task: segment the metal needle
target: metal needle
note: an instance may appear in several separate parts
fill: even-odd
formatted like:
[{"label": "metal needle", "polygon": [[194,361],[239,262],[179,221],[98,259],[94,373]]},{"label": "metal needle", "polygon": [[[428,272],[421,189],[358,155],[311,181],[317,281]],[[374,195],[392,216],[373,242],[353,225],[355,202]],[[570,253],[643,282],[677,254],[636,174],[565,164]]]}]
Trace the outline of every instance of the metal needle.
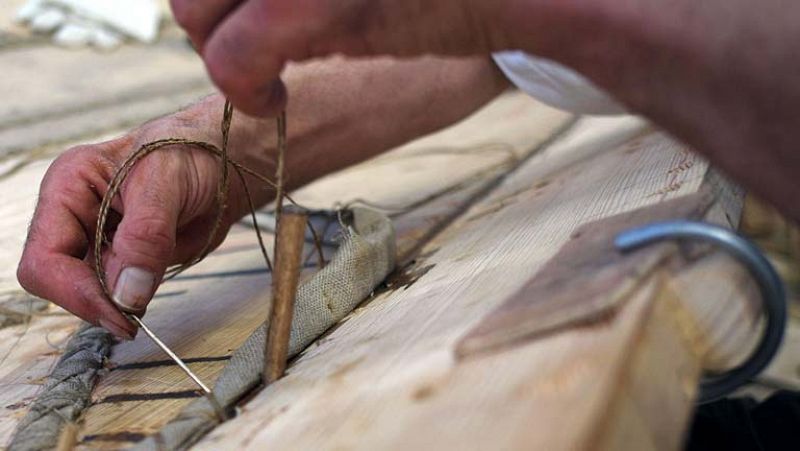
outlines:
[{"label": "metal needle", "polygon": [[127,317],[138,325],[153,342],[177,364],[185,373],[192,380],[198,385],[214,409],[220,420],[224,420],[226,417],[224,410],[214,396],[212,392],[169,347],[159,339],[139,317],[130,314],[126,314]]}]

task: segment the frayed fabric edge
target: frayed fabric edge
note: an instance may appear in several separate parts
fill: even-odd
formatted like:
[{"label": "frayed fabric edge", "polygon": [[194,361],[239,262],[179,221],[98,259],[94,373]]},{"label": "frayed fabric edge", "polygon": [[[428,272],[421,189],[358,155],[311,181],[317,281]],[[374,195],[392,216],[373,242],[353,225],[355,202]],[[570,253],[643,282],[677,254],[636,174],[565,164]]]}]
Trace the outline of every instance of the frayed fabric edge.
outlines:
[{"label": "frayed fabric edge", "polygon": [[[339,248],[328,265],[300,286],[297,296],[289,348],[290,357],[298,354],[327,330],[341,320],[367,297],[394,270],[396,261],[395,234],[390,219],[381,213],[367,208],[353,208],[352,213],[352,224],[347,225]],[[263,367],[263,355],[269,322],[265,322],[235,351],[230,361],[218,378],[213,390],[216,399],[226,410],[234,407],[238,401],[261,383]],[[200,398],[190,404],[158,433],[137,444],[133,450],[185,450],[221,423],[207,399]]]},{"label": "frayed fabric edge", "polygon": [[87,407],[97,378],[104,367],[104,363],[110,352],[113,342],[113,336],[103,328],[86,324],[80,328],[68,342],[65,352],[46,381],[43,390],[32,403],[27,414],[19,424],[16,429],[9,447],[9,451],[36,451],[56,448],[63,427],[76,421]]}]

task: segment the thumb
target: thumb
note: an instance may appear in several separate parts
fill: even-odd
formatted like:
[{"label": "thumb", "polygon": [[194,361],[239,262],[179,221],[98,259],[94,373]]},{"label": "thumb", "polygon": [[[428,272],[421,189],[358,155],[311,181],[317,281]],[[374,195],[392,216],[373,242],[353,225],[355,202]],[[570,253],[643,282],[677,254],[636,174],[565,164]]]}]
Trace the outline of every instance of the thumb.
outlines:
[{"label": "thumb", "polygon": [[136,184],[130,183],[123,196],[124,213],[114,236],[110,251],[104,260],[107,277],[113,300],[123,311],[139,315],[144,313],[171,260],[175,247],[177,222],[180,209],[178,202],[179,196],[175,187],[161,182]]}]

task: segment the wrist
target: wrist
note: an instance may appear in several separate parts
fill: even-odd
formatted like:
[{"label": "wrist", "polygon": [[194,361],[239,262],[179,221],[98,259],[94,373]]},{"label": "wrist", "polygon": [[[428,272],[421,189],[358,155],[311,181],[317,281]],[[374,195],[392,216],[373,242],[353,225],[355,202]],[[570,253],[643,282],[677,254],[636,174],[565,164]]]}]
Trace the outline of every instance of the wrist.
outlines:
[{"label": "wrist", "polygon": [[[180,111],[147,123],[128,136],[131,142],[125,148],[132,150],[148,142],[169,138],[182,139],[208,143],[221,150],[222,145],[222,134],[221,125],[225,99],[219,93],[206,97]],[[227,152],[229,158],[259,174],[272,178],[270,172],[274,170],[274,119],[255,119],[238,112],[234,112],[228,141]],[[254,206],[259,207],[272,200],[274,190],[253,176],[244,174],[248,190],[243,185],[233,166],[228,165],[230,182],[225,223],[233,223],[249,212],[250,206],[245,194],[249,191]],[[193,170],[194,190],[214,196],[205,190],[215,191],[220,173],[220,158],[203,149],[191,147],[174,151],[192,153]]]}]

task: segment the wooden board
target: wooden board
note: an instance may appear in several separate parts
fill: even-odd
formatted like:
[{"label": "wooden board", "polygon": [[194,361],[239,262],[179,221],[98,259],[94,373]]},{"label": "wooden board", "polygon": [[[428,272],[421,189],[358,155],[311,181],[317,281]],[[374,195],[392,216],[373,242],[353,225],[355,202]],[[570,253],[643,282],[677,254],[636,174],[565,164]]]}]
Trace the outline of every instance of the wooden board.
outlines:
[{"label": "wooden board", "polygon": [[[181,107],[211,90],[200,62],[175,28],[167,24],[163,39],[153,47],[127,45],[111,53],[99,52],[91,49],[69,50],[52,46],[46,38],[34,35],[10,21],[22,1],[14,0],[0,5],[0,63],[5,71],[0,91],[5,100],[0,107],[0,259],[0,309],[12,301],[24,307],[25,295],[17,283],[15,273],[42,176],[54,157],[71,145],[107,139],[128,127]],[[57,308],[52,307],[43,311],[31,310],[21,324],[0,328],[0,448],[6,444],[16,422],[26,413],[26,405],[38,392],[43,379],[59,356],[67,339],[78,324],[76,319]]]},{"label": "wooden board", "polygon": [[4,82],[0,87],[0,95],[7,100],[0,109],[0,157],[24,152],[36,147],[78,139],[85,139],[114,128],[130,127],[172,111],[178,106],[185,105],[213,91],[200,61],[181,37],[162,40],[153,47],[127,46],[102,57],[90,49],[67,51],[53,46],[12,48],[0,51],[0,64],[4,69]]},{"label": "wooden board", "polygon": [[[245,415],[211,436],[200,448],[280,446],[389,448],[419,445],[479,448],[596,443],[675,447],[685,423],[700,361],[708,368],[728,367],[748,347],[729,335],[740,317],[724,310],[755,293],[746,273],[739,265],[718,255],[700,260],[681,272],[664,274],[669,284],[650,280],[623,301],[627,307],[604,323],[589,328],[574,327],[483,358],[456,363],[452,353],[456,341],[549,262],[574,229],[607,216],[699,191],[705,165],[664,139],[635,142],[651,132],[637,120],[594,120],[582,125],[495,190],[496,175],[507,173],[567,117],[543,109],[533,118],[531,102],[519,99],[495,105],[495,120],[454,128],[325,180],[297,195],[306,204],[322,207],[359,198],[415,208],[398,219],[404,267],[372,301],[312,347],[290,369],[291,377],[244,408]],[[9,0],[0,7],[0,60],[5,70],[5,102],[0,109],[0,304],[20,296],[14,273],[41,176],[54,155],[74,143],[103,140],[129,126],[180,107],[210,90],[201,65],[172,23],[166,23],[162,40],[153,48],[128,45],[112,53],[60,50],[8,21],[21,0]],[[250,230],[236,226],[221,252],[159,295],[159,328],[172,329],[178,317],[189,325],[168,336],[204,377],[214,378],[231,347],[218,347],[220,340],[242,340],[238,318],[250,311],[249,296],[258,296],[266,286]],[[4,446],[78,322],[53,306],[20,325],[0,328],[0,448]],[[165,397],[191,387],[171,368],[158,366],[163,357],[141,340],[114,351],[118,368],[94,397],[153,393]],[[187,399],[106,402],[96,406],[95,419],[107,412],[114,421],[99,421],[97,431],[83,430],[84,447],[121,447],[166,421]],[[771,387],[798,387],[798,327],[790,325],[788,344],[761,382]],[[168,315],[200,305],[192,315],[216,315],[218,323],[197,321],[195,316]],[[687,335],[685,322],[674,318],[688,318],[699,326]],[[731,303],[708,303],[706,299],[731,299]],[[490,198],[466,208],[491,190]],[[730,283],[708,284],[709,277]],[[435,234],[436,241],[419,250]],[[598,421],[600,411],[609,421]]]},{"label": "wooden board", "polygon": [[[396,219],[399,247],[403,255],[408,255],[494,184],[498,176],[506,173],[569,123],[570,116],[545,107],[517,92],[501,98],[480,114],[441,135],[419,140],[378,159],[323,180],[298,192],[296,197],[305,204],[322,208],[359,198],[382,204],[416,206]],[[162,288],[154,306],[147,314],[147,323],[207,381],[212,382],[230,354],[264,318],[266,303],[251,301],[267,289],[269,282],[252,230],[243,225],[235,227],[225,243],[204,262]],[[112,371],[101,381],[93,396],[95,404],[87,413],[81,435],[85,446],[117,448],[156,430],[178,412],[194,395],[191,384],[176,367],[163,363],[165,356],[142,335],[136,341],[115,346],[111,358]],[[21,335],[24,343],[14,348],[6,364],[10,374],[0,384],[17,384],[2,402],[15,406],[13,413],[0,417],[0,443],[6,442],[15,423],[25,413],[25,406],[58,353],[49,347],[40,330],[58,330],[61,341],[77,323],[67,317],[35,318],[30,326],[40,328],[34,337],[18,328],[0,331],[8,336]],[[45,164],[27,167],[13,176],[19,180],[30,176],[33,169],[44,170]],[[385,162],[394,160],[401,161],[392,167]],[[443,177],[441,167],[451,170]]]},{"label": "wooden board", "polygon": [[[196,449],[426,449],[589,449],[636,443],[635,449],[678,447],[688,420],[703,358],[695,349],[693,310],[683,306],[684,295],[673,284],[674,275],[659,267],[635,286],[619,309],[604,321],[575,325],[480,358],[456,359],[454,345],[487,314],[515,292],[554,256],[577,228],[593,221],[696,193],[716,182],[705,162],[678,144],[634,119],[596,119],[582,121],[566,136],[531,159],[426,246],[410,271],[419,275],[412,285],[384,293],[358,311],[326,338],[311,347],[289,368],[288,376],[244,404],[241,416],[215,429]],[[737,205],[735,194],[727,198],[728,204]]]},{"label": "wooden board", "polygon": [[589,223],[576,230],[567,242],[545,266],[494,311],[487,315],[458,342],[455,351],[458,358],[468,358],[530,341],[535,337],[558,332],[570,327],[605,321],[618,310],[643,279],[656,269],[664,266],[678,256],[675,244],[655,246],[643,251],[624,254],[615,249],[614,242],[616,236],[638,225],[669,220],[703,220],[716,198],[709,192],[701,192]]},{"label": "wooden board", "polygon": [[0,86],[0,95],[5,100],[0,107],[0,164],[11,155],[29,157],[33,154],[40,154],[43,146],[60,146],[75,140],[92,140],[112,130],[123,130],[180,108],[213,91],[202,64],[182,32],[174,23],[168,13],[168,0],[158,0],[165,15],[158,41],[147,46],[131,42],[111,51],[101,51],[91,48],[68,49],[52,45],[48,36],[31,33],[27,28],[12,22],[17,10],[24,2],[20,0],[9,0],[0,4],[0,65],[3,69],[3,82]]}]

